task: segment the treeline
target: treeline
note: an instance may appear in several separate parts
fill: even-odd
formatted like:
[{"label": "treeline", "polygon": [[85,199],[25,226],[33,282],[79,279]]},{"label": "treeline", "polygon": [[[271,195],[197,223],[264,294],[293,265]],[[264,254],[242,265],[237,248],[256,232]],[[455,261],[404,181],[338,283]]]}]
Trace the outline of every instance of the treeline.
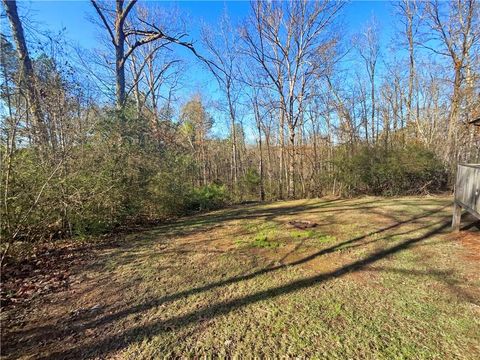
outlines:
[{"label": "treeline", "polygon": [[[34,39],[41,50],[35,49],[26,34],[15,1],[3,0],[3,9],[11,28],[1,35],[1,141],[2,163],[1,186],[1,236],[9,242],[42,240],[103,233],[133,223],[157,221],[199,210],[217,208],[229,202],[327,196],[424,194],[450,188],[457,162],[480,160],[479,128],[469,124],[480,108],[479,5],[476,1],[454,2],[399,2],[391,5],[397,27],[394,38],[385,44],[374,18],[351,37],[340,20],[346,3],[325,1],[252,2],[248,17],[235,26],[226,13],[214,29],[203,28],[198,46],[190,42],[179,13],[134,1],[92,2],[92,10],[105,37],[105,47],[91,57],[83,55],[74,61],[63,40],[49,36]],[[198,94],[180,106],[175,100],[182,79],[193,78],[176,49],[184,49],[215,79],[221,94],[214,109]],[[227,117],[230,133],[222,138],[212,136],[212,128]]]}]

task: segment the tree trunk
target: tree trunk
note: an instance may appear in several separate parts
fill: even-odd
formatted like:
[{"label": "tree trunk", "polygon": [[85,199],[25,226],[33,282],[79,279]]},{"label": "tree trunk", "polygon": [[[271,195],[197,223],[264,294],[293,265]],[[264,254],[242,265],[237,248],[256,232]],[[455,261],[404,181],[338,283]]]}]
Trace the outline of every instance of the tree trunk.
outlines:
[{"label": "tree trunk", "polygon": [[115,52],[116,96],[116,104],[117,110],[121,110],[125,103],[125,37],[124,28],[125,16],[123,8],[123,0],[117,0],[116,3],[115,35]]},{"label": "tree trunk", "polygon": [[446,152],[447,160],[451,162],[455,157],[455,138],[454,138],[458,117],[458,110],[460,101],[461,93],[461,81],[462,83],[461,64],[455,64],[455,69],[454,86],[452,99],[451,106],[451,110],[449,116],[448,130],[447,137],[447,150]]},{"label": "tree trunk", "polygon": [[125,101],[125,79],[124,56],[124,39],[123,30],[117,28],[117,35],[118,43],[115,48],[116,52],[116,60],[115,64],[116,74],[116,104],[117,110],[121,110],[123,108]]},{"label": "tree trunk", "polygon": [[[153,113],[150,118],[150,122],[152,133],[155,139],[160,146],[160,140],[161,138],[159,124],[158,103],[155,86],[154,66],[153,61],[153,57],[149,57],[147,61],[148,71],[149,76],[148,80],[148,84],[151,101],[151,104]],[[170,103],[170,93],[167,101]]]},{"label": "tree trunk", "polygon": [[259,144],[259,172],[260,182],[259,186],[260,196],[260,200],[263,201],[265,200],[264,179],[264,169],[263,158],[262,139],[261,128],[260,124],[258,124]]},{"label": "tree trunk", "polygon": [[265,197],[264,184],[264,166],[263,162],[262,139],[261,126],[260,119],[260,115],[258,109],[258,105],[255,100],[253,102],[255,118],[256,120],[257,127],[259,138],[259,169],[260,185],[259,183],[260,199],[262,201],[264,201]]},{"label": "tree trunk", "polygon": [[42,146],[48,145],[48,133],[44,121],[42,110],[40,104],[39,95],[35,85],[36,81],[31,60],[29,54],[25,40],[23,27],[18,14],[16,0],[3,0],[4,7],[11,26],[13,36],[16,46],[17,53],[20,65],[21,77],[21,87],[25,88],[29,110],[32,116],[33,140]]},{"label": "tree trunk", "polygon": [[289,126],[289,146],[291,150],[289,165],[288,172],[289,177],[288,180],[288,198],[292,199],[295,198],[295,169],[296,165],[295,142],[295,129],[293,126]]},{"label": "tree trunk", "polygon": [[[412,120],[413,102],[413,97],[415,74],[414,39],[413,27],[414,15],[415,10],[410,7],[412,6],[416,6],[408,1],[404,1],[404,12],[406,19],[406,34],[408,43],[409,61],[409,72],[408,89],[408,93],[406,101],[407,113],[406,124],[409,125]],[[419,129],[418,116],[415,120],[415,134],[418,139],[418,131]]]},{"label": "tree trunk", "polygon": [[229,110],[231,122],[232,144],[232,160],[231,173],[233,185],[234,192],[236,191],[238,179],[238,162],[237,157],[238,153],[237,148],[236,125],[235,118],[235,113],[231,99],[230,89],[227,89],[227,95],[229,106]]},{"label": "tree trunk", "polygon": [[[410,34],[411,30],[410,28],[409,37],[409,60],[410,58],[409,67],[409,82],[408,86],[407,107],[407,122],[406,120],[407,125],[410,124],[411,120],[412,109],[413,89],[415,73],[414,51],[413,44],[413,38]],[[416,119],[417,128],[418,126],[418,119]],[[417,131],[414,132],[417,133]]]},{"label": "tree trunk", "polygon": [[137,116],[137,120],[141,118],[142,106],[141,96],[139,83],[139,79],[141,76],[141,70],[138,69],[137,64],[137,59],[134,53],[131,56],[131,71],[133,78],[133,91],[135,99]]},{"label": "tree trunk", "polygon": [[285,157],[284,134],[284,113],[283,109],[280,109],[281,112],[280,117],[279,133],[280,147],[280,161],[279,172],[278,193],[279,199],[283,199],[283,185],[285,162]]},{"label": "tree trunk", "polygon": [[[371,99],[372,103],[371,114],[371,135],[372,143],[374,142],[375,136],[375,109],[376,105],[375,96],[375,80],[374,69],[372,69],[371,82]],[[377,127],[377,131],[378,133],[378,129]]]}]

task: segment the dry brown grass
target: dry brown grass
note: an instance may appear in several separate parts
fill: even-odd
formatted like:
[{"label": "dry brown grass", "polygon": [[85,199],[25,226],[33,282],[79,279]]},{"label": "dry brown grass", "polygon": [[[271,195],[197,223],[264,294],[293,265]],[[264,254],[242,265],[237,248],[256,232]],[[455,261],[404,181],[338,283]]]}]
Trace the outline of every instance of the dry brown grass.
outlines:
[{"label": "dry brown grass", "polygon": [[[443,197],[411,197],[390,199],[366,197],[357,199],[303,200],[262,205],[252,205],[223,210],[186,219],[148,231],[127,236],[111,246],[97,249],[90,260],[73,269],[74,277],[69,289],[38,298],[23,307],[7,310],[2,315],[2,355],[6,358],[52,358],[73,357],[142,358],[212,356],[296,356],[328,358],[478,358],[480,338],[480,274],[477,254],[480,238],[478,229],[472,228],[455,235],[449,231],[450,199]],[[290,220],[309,220],[319,224],[314,229],[298,230],[287,226]]]}]

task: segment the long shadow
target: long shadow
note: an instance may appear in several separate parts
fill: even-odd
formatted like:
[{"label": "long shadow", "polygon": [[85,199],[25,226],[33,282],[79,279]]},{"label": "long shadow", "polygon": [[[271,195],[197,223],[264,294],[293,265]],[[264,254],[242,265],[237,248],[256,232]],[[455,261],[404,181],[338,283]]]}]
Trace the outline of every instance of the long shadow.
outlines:
[{"label": "long shadow", "polygon": [[[189,236],[212,229],[222,223],[233,220],[265,218],[262,220],[270,220],[283,215],[293,215],[313,209],[323,208],[328,209],[350,200],[344,199],[333,199],[327,201],[307,203],[294,205],[289,205],[270,207],[258,207],[258,205],[241,205],[237,206],[232,209],[225,209],[220,212],[214,212],[192,215],[159,225],[144,232],[134,237],[129,237],[114,243],[102,244],[100,248],[105,249],[112,248],[119,251],[123,251],[138,246],[138,243],[153,240],[157,240],[161,236],[167,241],[171,238],[182,236]],[[378,201],[355,201],[355,203],[350,203],[348,207],[337,211],[345,211],[358,209],[358,205],[370,204]],[[100,256],[96,262],[87,267],[87,269],[94,269],[101,268],[104,264]],[[109,254],[104,261],[108,261],[111,257]]]},{"label": "long shadow", "polygon": [[[349,201],[345,199],[334,199],[320,202],[316,202],[293,205],[257,208],[257,206],[243,206],[230,210],[224,210],[221,212],[216,212],[197,215],[180,219],[174,222],[159,226],[151,232],[157,235],[162,234],[174,233],[175,236],[182,235],[186,235],[195,230],[204,231],[205,226],[216,224],[231,220],[242,220],[254,218],[266,218],[263,220],[269,220],[276,217],[284,215],[292,215],[314,209],[330,209],[330,211],[345,211],[357,209],[359,205],[364,206],[370,204],[378,203],[378,201],[368,201],[351,203],[347,206],[340,209],[331,209],[331,207],[335,207],[340,203]],[[190,229],[184,229],[189,226],[193,227]]]},{"label": "long shadow", "polygon": [[[140,304],[130,308],[106,315],[102,317],[88,321],[88,314],[84,314],[80,317],[73,319],[68,317],[62,321],[70,323],[67,330],[54,331],[50,335],[58,339],[68,335],[73,331],[79,331],[104,325],[118,320],[132,314],[142,312],[161,305],[168,302],[173,301],[219,287],[251,279],[257,276],[280,270],[288,266],[295,266],[309,261],[319,256],[340,250],[346,250],[361,246],[384,239],[380,238],[365,243],[360,241],[370,236],[381,233],[407,223],[418,223],[418,220],[432,215],[443,210],[446,206],[391,225],[335,245],[312,254],[305,258],[290,263],[284,264],[280,262],[275,262],[278,266],[272,266],[273,262],[269,263],[265,268],[249,274],[243,274],[227,279],[200,287],[190,289],[174,294]],[[29,338],[30,343],[36,342],[36,339],[45,338],[45,332],[41,331]],[[9,333],[9,337],[22,337],[26,334],[23,331]],[[395,235],[406,235],[419,229],[414,229]],[[35,329],[28,330],[29,334],[35,333]],[[286,213],[290,213],[292,207],[288,207]],[[282,214],[286,208],[282,206]],[[358,207],[352,208],[358,210]]]},{"label": "long shadow", "polygon": [[[368,242],[361,241],[371,236],[376,235],[409,223],[415,223],[424,218],[429,217],[442,211],[445,207],[443,207],[393,224],[357,237],[342,242],[316,252],[310,255],[295,261],[288,263],[282,263],[286,256],[276,263],[281,263],[275,266],[271,263],[266,267],[257,271],[248,274],[244,274],[227,279],[183,291],[144,303],[89,321],[86,316],[75,319],[76,324],[70,319],[65,319],[65,322],[70,323],[67,330],[62,333],[57,331],[54,337],[59,338],[70,333],[72,329],[79,331],[104,325],[119,320],[132,314],[147,311],[152,308],[190,296],[211,290],[217,288],[252,279],[256,277],[308,262],[318,257],[341,250],[349,250],[361,246],[376,242],[389,237],[388,235]],[[419,230],[419,227],[399,233],[396,233],[390,236],[406,235]],[[22,336],[22,331],[10,335],[17,336]],[[33,336],[29,341],[34,341],[38,336]],[[43,332],[38,335],[44,338]],[[434,226],[440,222],[429,225]]]},{"label": "long shadow", "polygon": [[480,305],[480,300],[463,289],[457,285],[461,282],[454,277],[454,271],[452,270],[445,271],[433,270],[434,269],[428,270],[402,269],[387,267],[380,267],[377,266],[373,267],[368,267],[368,271],[384,272],[388,272],[403,275],[412,276],[424,276],[433,278],[440,282],[445,284],[452,294],[475,305]]},{"label": "long shadow", "polygon": [[[157,240],[162,235],[167,242],[170,237],[188,236],[207,231],[214,228],[224,222],[232,220],[259,219],[266,221],[275,221],[276,218],[283,215],[294,215],[298,213],[319,214],[326,213],[347,212],[351,210],[360,211],[367,211],[375,213],[374,209],[378,208],[378,200],[356,201],[345,206],[338,207],[339,203],[343,203],[350,200],[344,199],[335,199],[318,203],[316,202],[296,205],[280,206],[269,208],[259,208],[255,206],[239,206],[231,210],[224,210],[220,213],[213,212],[184,218],[171,223],[161,225],[139,236],[137,240],[125,242],[123,247],[128,248],[132,248],[136,246],[136,242],[143,241]],[[396,217],[391,214],[379,213],[377,214],[402,224],[412,220],[401,221]],[[94,264],[90,266],[94,268],[101,268],[103,265],[101,259]],[[106,262],[112,257],[109,255],[105,260]],[[397,204],[406,205],[403,201]],[[215,240],[207,240],[204,242],[212,242]],[[126,249],[118,249],[118,251],[123,251]],[[373,206],[370,204],[377,204]]]},{"label": "long shadow", "polygon": [[[291,293],[326,281],[330,279],[339,277],[349,272],[356,271],[381,259],[388,257],[436,234],[449,227],[449,222],[444,222],[439,226],[418,237],[412,238],[389,248],[377,251],[363,259],[358,260],[332,271],[292,282],[288,284],[259,292],[240,298],[215,304],[194,312],[181,316],[174,317],[167,320],[154,322],[144,326],[137,326],[117,335],[99,341],[58,352],[52,353],[43,359],[72,358],[78,358],[84,356],[106,354],[112,351],[124,348],[133,342],[139,342],[151,336],[167,331],[172,328],[179,328],[195,322],[199,319],[212,319],[229,313],[237,309],[263,300],[275,298],[282,295]],[[166,301],[208,290],[218,286],[227,285],[233,282],[250,279],[255,276],[279,269],[286,265],[262,270],[249,275],[224,281],[165,297],[161,301]],[[322,254],[333,251],[338,246],[334,246],[295,262],[288,265],[297,265]],[[362,236],[345,242],[350,243],[366,237]],[[395,224],[379,231],[385,231],[401,224]],[[135,311],[143,310],[145,307],[137,306]],[[148,305],[154,306],[161,302],[157,301]],[[127,315],[133,311],[127,311]]]},{"label": "long shadow", "polygon": [[[360,201],[350,202],[348,206],[337,207],[339,203],[350,201],[346,199],[334,199],[319,203],[315,202],[295,205],[279,206],[268,208],[259,208],[256,206],[239,206],[231,210],[223,210],[217,214],[217,212],[201,214],[183,218],[170,223],[163,224],[140,235],[133,239],[121,241],[121,245],[115,243],[113,247],[116,251],[123,252],[127,249],[137,247],[139,242],[145,241],[158,240],[160,236],[164,238],[164,241],[181,236],[188,236],[207,231],[214,228],[222,223],[232,220],[259,219],[266,221],[271,221],[276,218],[283,215],[294,215],[298,213],[308,212],[311,214],[316,214],[328,212],[345,212],[351,210],[370,210],[378,206],[364,206],[371,204],[378,204],[378,200]],[[86,267],[87,270],[94,269],[101,269],[107,261],[111,260],[111,253],[106,256],[98,258],[96,262]],[[311,209],[317,210],[312,213]]]},{"label": "long shadow", "polygon": [[[372,232],[350,239],[321,250],[298,260],[288,263],[266,268],[247,274],[227,279],[173,294],[138,305],[132,307],[128,309],[104,317],[96,320],[91,323],[81,326],[92,327],[102,325],[109,322],[114,321],[132,314],[148,310],[154,307],[186,297],[211,290],[217,288],[252,279],[256,277],[280,270],[288,267],[300,265],[310,261],[316,258],[336,251],[340,249],[346,249],[348,245],[353,245],[364,239],[374,235],[379,234],[398,227],[432,215],[442,211],[444,207],[404,221],[399,222]],[[408,231],[398,235],[405,235],[411,231]],[[418,231],[418,229],[414,229],[413,231]],[[379,241],[379,238],[374,241]]]}]

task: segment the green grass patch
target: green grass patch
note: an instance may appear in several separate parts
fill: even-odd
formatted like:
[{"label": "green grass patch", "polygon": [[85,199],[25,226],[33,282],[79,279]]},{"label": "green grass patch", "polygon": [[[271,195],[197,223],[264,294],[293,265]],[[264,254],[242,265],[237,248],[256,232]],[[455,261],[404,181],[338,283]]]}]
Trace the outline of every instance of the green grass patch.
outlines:
[{"label": "green grass patch", "polygon": [[264,248],[276,248],[280,246],[280,243],[275,241],[269,240],[267,236],[258,236],[249,244],[253,247]]},{"label": "green grass patch", "polygon": [[316,232],[313,230],[301,230],[293,229],[295,230],[290,230],[289,235],[293,238],[299,238],[301,239],[312,238],[316,236]]},{"label": "green grass patch", "polygon": [[314,238],[314,242],[318,244],[320,244],[333,243],[337,241],[336,237],[328,235],[320,234],[318,236]]},{"label": "green grass patch", "polygon": [[274,222],[263,221],[257,222],[249,222],[243,225],[243,229],[247,234],[242,238],[235,241],[238,246],[246,247],[267,248],[276,248],[281,245],[279,241],[277,241],[279,237],[278,225]]}]

